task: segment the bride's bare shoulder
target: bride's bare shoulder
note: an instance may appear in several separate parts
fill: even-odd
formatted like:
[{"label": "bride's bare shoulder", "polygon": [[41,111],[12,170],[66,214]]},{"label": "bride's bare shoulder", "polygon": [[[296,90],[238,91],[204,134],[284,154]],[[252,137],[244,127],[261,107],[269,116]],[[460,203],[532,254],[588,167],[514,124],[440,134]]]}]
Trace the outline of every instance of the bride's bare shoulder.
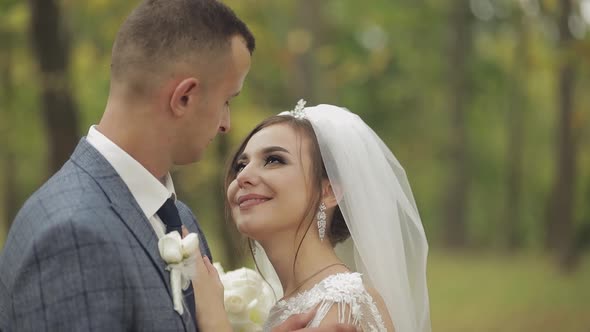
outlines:
[{"label": "bride's bare shoulder", "polygon": [[374,287],[370,287],[365,284],[365,288],[374,301],[377,308],[383,320],[384,324],[388,331],[394,332],[395,331],[392,320],[390,316],[385,303],[383,299],[379,293]]}]

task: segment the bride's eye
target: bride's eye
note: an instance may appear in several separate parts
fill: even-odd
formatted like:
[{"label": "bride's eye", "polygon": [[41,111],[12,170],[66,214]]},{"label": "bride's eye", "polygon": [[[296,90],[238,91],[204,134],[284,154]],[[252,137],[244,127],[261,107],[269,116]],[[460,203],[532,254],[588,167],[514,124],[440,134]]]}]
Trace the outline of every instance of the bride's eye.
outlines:
[{"label": "bride's eye", "polygon": [[285,162],[283,158],[279,156],[273,155],[269,155],[271,156],[266,157],[265,162],[265,166],[271,164],[285,164]]},{"label": "bride's eye", "polygon": [[244,162],[239,162],[234,165],[234,171],[236,174],[240,172],[246,167],[246,163]]}]

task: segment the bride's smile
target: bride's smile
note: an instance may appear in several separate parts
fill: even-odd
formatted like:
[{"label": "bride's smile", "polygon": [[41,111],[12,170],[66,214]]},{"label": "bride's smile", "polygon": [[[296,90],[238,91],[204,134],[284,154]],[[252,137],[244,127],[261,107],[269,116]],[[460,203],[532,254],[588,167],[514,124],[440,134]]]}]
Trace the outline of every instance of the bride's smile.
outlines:
[{"label": "bride's smile", "polygon": [[262,195],[252,193],[250,194],[245,194],[238,197],[238,203],[240,210],[245,210],[273,199]]}]

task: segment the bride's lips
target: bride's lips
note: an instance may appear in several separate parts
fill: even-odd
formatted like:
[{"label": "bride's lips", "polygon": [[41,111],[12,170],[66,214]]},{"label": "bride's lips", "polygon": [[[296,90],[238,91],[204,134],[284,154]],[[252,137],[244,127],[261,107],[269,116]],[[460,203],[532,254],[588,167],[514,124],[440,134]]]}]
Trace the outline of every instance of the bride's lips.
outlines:
[{"label": "bride's lips", "polygon": [[240,209],[248,208],[265,202],[271,199],[271,198],[262,195],[254,194],[245,194],[247,195],[243,195],[239,196],[237,201]]}]

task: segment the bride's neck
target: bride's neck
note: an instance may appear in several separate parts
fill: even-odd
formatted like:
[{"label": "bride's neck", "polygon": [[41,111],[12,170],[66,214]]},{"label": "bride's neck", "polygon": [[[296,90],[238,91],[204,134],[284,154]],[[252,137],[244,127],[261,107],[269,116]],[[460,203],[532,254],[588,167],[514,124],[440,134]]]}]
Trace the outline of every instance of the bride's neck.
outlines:
[{"label": "bride's neck", "polygon": [[[336,255],[334,250],[326,239],[322,242],[309,236],[303,240],[298,253],[297,250],[299,241],[294,242],[276,237],[273,240],[262,243],[266,253],[274,268],[281,282],[284,294],[288,296],[295,290],[301,291],[307,289],[309,285],[313,285],[328,275],[337,271],[337,268],[322,270],[331,264],[342,263]],[[322,271],[308,280],[305,280],[318,271]],[[298,258],[295,260],[296,252]]]}]

